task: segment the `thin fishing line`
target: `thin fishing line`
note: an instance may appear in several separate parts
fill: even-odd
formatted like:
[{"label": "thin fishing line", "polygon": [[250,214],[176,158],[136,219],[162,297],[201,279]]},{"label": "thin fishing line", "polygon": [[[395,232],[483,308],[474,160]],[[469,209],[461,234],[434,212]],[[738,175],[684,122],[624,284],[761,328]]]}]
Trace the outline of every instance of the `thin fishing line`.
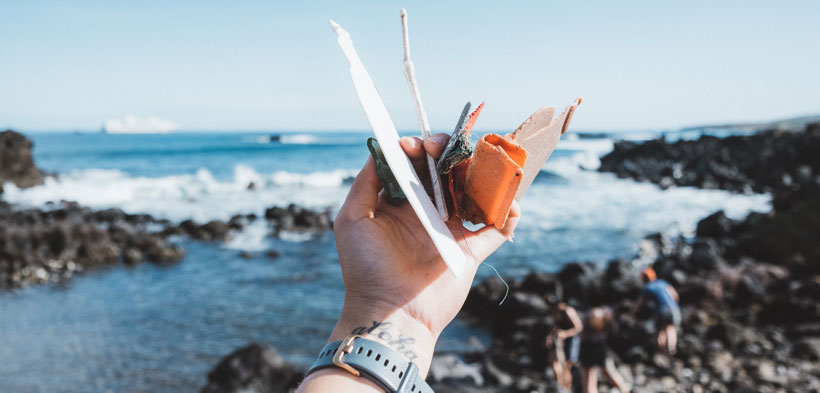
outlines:
[{"label": "thin fishing line", "polygon": [[503,304],[509,294],[510,288],[508,284],[503,278],[498,271],[494,266],[488,263],[482,261],[481,264],[485,265],[489,267],[494,271],[497,276],[505,286],[505,294],[501,301],[500,300],[499,306]]},{"label": "thin fishing line", "polygon": [[[496,268],[492,265],[483,261],[479,265],[485,265],[491,268],[504,285],[505,287],[505,293],[498,305],[501,306],[504,302],[508,296],[510,290],[510,286],[508,284],[500,274]],[[465,244],[467,248],[469,254],[474,260],[477,259],[470,248],[468,239],[464,235],[464,228],[462,223],[459,223],[459,230],[463,239],[465,240]]]}]

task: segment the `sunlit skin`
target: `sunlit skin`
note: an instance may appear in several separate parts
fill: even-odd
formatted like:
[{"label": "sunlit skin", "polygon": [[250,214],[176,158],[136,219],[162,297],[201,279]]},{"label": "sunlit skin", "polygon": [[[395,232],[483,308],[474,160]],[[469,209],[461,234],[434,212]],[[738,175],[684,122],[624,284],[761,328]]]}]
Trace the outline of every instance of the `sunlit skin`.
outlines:
[{"label": "sunlit skin", "polygon": [[[359,326],[371,326],[373,322],[388,321],[393,329],[391,335],[414,338],[412,349],[422,377],[427,375],[436,341],[444,328],[451,322],[463,305],[479,264],[511,237],[521,215],[517,202],[513,203],[509,217],[503,229],[488,226],[475,231],[468,230],[457,217],[446,222],[468,259],[467,267],[457,279],[450,273],[409,204],[392,207],[380,193],[381,186],[372,160],[370,157],[356,178],[334,224],[334,230],[345,287],[345,298],[342,313],[328,341],[343,339]],[[382,392],[379,388],[364,378],[356,377],[337,367],[312,373],[299,388],[298,392]],[[437,158],[441,155],[449,137],[445,134],[436,134],[423,141],[418,138],[402,138],[401,145],[419,175],[427,174],[425,153]]]}]

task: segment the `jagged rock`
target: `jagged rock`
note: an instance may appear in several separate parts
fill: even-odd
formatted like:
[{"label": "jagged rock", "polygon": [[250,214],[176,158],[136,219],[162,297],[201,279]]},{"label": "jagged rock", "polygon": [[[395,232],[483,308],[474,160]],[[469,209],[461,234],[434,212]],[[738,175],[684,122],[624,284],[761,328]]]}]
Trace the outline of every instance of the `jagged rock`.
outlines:
[{"label": "jagged rock", "polygon": [[466,364],[459,356],[452,354],[443,355],[434,356],[430,368],[429,375],[435,383],[439,384],[458,385],[463,385],[467,384],[475,386],[484,386],[484,378],[482,374],[480,365],[476,364]]},{"label": "jagged rock", "polygon": [[811,178],[812,173],[817,173],[820,165],[815,153],[820,147],[820,127],[814,123],[801,132],[766,131],[754,135],[719,138],[705,135],[694,141],[685,140],[669,143],[663,138],[638,143],[627,141],[616,142],[612,152],[601,158],[600,171],[613,172],[619,177],[653,182],[666,188],[672,185],[723,189],[740,192],[750,190],[764,192],[793,185],[796,179],[804,180]]},{"label": "jagged rock", "polygon": [[564,266],[557,276],[561,283],[564,292],[564,296],[570,304],[596,304],[601,301],[602,293],[602,272],[594,263],[588,262],[583,263],[569,263]]},{"label": "jagged rock", "polygon": [[265,218],[273,225],[274,234],[278,234],[280,231],[315,232],[332,229],[332,223],[329,210],[321,211],[315,211],[292,204],[285,208],[276,206],[270,208],[265,211]]},{"label": "jagged rock", "polygon": [[303,371],[288,363],[271,347],[262,344],[252,343],[226,356],[209,372],[207,377],[208,383],[199,392],[204,393],[282,393],[293,392],[298,385],[303,375]]},{"label": "jagged rock", "polygon": [[603,276],[603,288],[604,296],[611,301],[629,298],[633,298],[639,293],[643,286],[640,276],[630,262],[622,260],[614,260],[609,262]]},{"label": "jagged rock", "polygon": [[117,209],[110,209],[96,212],[73,203],[65,202],[52,209],[43,211],[32,209],[16,210],[7,205],[0,206],[0,257],[0,288],[18,287],[27,284],[52,282],[70,278],[75,272],[120,263],[134,265],[146,260],[157,263],[171,263],[181,260],[184,255],[183,249],[166,241],[163,235],[147,231],[147,224],[152,218],[138,215],[130,216]]},{"label": "jagged rock", "polygon": [[791,355],[796,358],[815,362],[820,361],[820,338],[807,338],[797,342],[792,348]]},{"label": "jagged rock", "polygon": [[225,241],[229,239],[231,230],[233,230],[232,226],[220,220],[213,220],[201,226],[192,220],[188,219],[183,221],[175,228],[170,228],[166,230],[166,233],[171,234],[184,234],[189,236],[194,239],[208,241]]},{"label": "jagged rock", "polygon": [[734,225],[734,221],[728,218],[722,209],[718,211],[698,222],[696,233],[698,237],[722,238],[729,234],[732,230]]},{"label": "jagged rock", "polygon": [[[42,184],[44,180],[44,175],[42,171],[35,166],[31,154],[33,143],[21,134],[11,130],[0,132],[0,185],[5,182],[11,182],[21,188],[26,188]],[[0,193],[2,193],[2,188],[0,188]]]}]

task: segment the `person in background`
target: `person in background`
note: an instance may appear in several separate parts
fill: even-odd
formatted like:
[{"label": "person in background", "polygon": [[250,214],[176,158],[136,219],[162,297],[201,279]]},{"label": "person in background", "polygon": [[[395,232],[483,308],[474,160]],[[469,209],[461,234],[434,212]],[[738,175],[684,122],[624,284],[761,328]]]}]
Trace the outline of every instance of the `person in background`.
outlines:
[{"label": "person in background", "polygon": [[551,349],[549,357],[559,385],[568,390],[572,391],[572,366],[577,360],[580,347],[580,340],[577,336],[583,329],[581,319],[577,311],[572,307],[563,302],[559,302],[555,296],[549,296],[546,301],[551,307],[553,324],[553,328],[546,338],[545,344],[548,349]]},{"label": "person in background", "polygon": [[642,279],[645,285],[643,290],[634,307],[631,314],[633,317],[643,305],[647,303],[647,299],[650,301],[654,315],[657,343],[659,348],[667,351],[668,354],[672,355],[676,354],[677,333],[677,329],[680,325],[681,317],[680,309],[678,304],[679,300],[679,295],[669,283],[662,279],[658,279],[655,271],[651,268],[646,268],[642,273]]},{"label": "person in background", "polygon": [[602,371],[608,380],[622,393],[629,392],[623,378],[615,367],[608,355],[608,345],[607,341],[610,335],[614,334],[616,329],[615,320],[611,309],[607,307],[597,307],[592,309],[585,315],[581,337],[579,360],[581,367],[581,378],[583,393],[598,393],[598,370]]},{"label": "person in background", "polygon": [[[334,223],[334,231],[345,289],[344,303],[338,321],[329,338],[329,349],[318,350],[327,343],[314,342],[319,357],[296,392],[373,392],[396,391],[407,392],[432,391],[423,381],[430,367],[436,342],[443,329],[453,320],[465,301],[480,263],[511,238],[520,218],[519,203],[514,202],[503,230],[491,225],[474,231],[464,227],[460,219],[453,217],[446,223],[467,258],[466,267],[458,277],[449,272],[439,253],[410,205],[392,206],[386,199],[372,159],[368,158],[364,167],[357,176]],[[439,158],[449,138],[447,134],[436,134],[422,141],[418,138],[403,138],[400,143],[423,183],[430,184],[425,155]],[[371,368],[362,372],[350,365],[356,359],[370,362]],[[385,387],[385,378],[397,386]]]}]

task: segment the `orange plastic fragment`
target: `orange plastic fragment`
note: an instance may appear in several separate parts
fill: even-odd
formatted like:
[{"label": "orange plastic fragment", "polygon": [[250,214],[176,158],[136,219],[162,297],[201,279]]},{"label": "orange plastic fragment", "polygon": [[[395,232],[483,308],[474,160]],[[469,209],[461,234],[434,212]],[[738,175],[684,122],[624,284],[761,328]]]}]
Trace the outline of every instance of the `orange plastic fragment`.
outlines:
[{"label": "orange plastic fragment", "polygon": [[475,223],[483,223],[487,225],[494,225],[498,228],[503,228],[507,219],[511,205],[523,175],[523,168],[527,158],[527,151],[510,138],[500,136],[496,134],[487,134],[479,140],[474,151],[470,165],[467,171],[463,208],[464,218]]},{"label": "orange plastic fragment", "polygon": [[469,133],[472,129],[473,127],[476,122],[479,115],[484,106],[484,102],[482,102],[470,115],[466,124],[463,128]]}]

